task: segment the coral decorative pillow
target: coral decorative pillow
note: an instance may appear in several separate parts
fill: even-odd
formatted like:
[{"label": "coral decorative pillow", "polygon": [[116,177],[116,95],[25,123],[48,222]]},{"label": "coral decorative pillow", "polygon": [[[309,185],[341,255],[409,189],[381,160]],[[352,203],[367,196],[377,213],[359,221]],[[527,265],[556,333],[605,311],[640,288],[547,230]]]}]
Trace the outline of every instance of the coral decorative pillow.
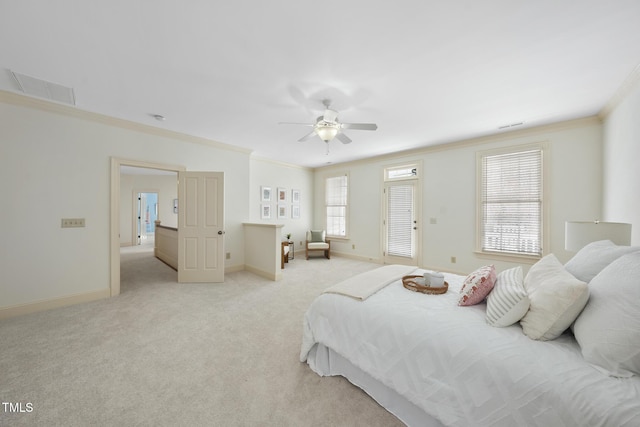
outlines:
[{"label": "coral decorative pillow", "polygon": [[602,270],[589,284],[591,297],[587,305],[573,325],[573,332],[581,348],[584,359],[608,375],[616,377],[628,377],[640,374],[640,287],[638,281],[640,274],[640,251],[620,257]]},{"label": "coral decorative pillow", "polygon": [[478,269],[466,277],[464,281],[460,292],[461,294],[458,304],[461,306],[468,306],[477,304],[483,301],[493,288],[496,280],[496,273],[494,265],[488,265]]},{"label": "coral decorative pillow", "polygon": [[524,286],[524,278],[522,268],[520,266],[503,271],[498,275],[493,289],[487,297],[486,320],[489,325],[496,327],[505,327],[517,323],[527,312],[531,304]]},{"label": "coral decorative pillow", "polygon": [[551,340],[557,338],[573,323],[585,306],[589,298],[589,289],[586,283],[579,280],[569,273],[553,254],[544,257],[531,267],[525,278],[524,284],[530,300],[530,308],[520,322],[524,332],[529,338],[537,340]]}]

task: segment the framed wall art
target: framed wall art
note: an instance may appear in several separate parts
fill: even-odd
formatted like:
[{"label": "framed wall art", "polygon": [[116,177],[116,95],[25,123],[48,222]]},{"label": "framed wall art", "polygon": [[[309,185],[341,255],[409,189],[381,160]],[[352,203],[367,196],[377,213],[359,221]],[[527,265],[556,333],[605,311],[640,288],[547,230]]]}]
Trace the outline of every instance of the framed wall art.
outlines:
[{"label": "framed wall art", "polygon": [[262,204],[261,207],[261,219],[270,219],[271,217],[271,205],[269,204]]},{"label": "framed wall art", "polygon": [[283,203],[287,201],[287,190],[288,189],[279,187],[277,191],[277,202],[279,203]]},{"label": "framed wall art", "polygon": [[281,205],[278,205],[278,218],[286,218],[288,217],[287,210],[287,205]]},{"label": "framed wall art", "polygon": [[264,202],[270,202],[272,197],[271,194],[272,191],[271,187],[265,186],[261,186],[261,201]]},{"label": "framed wall art", "polygon": [[291,200],[293,204],[299,204],[300,202],[300,190],[294,189],[291,192]]}]

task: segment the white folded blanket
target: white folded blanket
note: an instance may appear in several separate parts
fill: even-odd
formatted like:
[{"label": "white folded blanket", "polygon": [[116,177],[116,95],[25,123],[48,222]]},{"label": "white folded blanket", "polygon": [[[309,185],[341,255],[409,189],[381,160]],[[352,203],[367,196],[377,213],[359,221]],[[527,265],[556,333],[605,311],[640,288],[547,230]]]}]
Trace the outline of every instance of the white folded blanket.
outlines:
[{"label": "white folded blanket", "polygon": [[345,280],[325,290],[324,293],[333,293],[351,297],[360,300],[364,300],[389,284],[397,280],[400,280],[403,276],[408,275],[417,270],[416,266],[396,265],[387,265],[382,267],[366,272],[357,275],[351,278]]}]

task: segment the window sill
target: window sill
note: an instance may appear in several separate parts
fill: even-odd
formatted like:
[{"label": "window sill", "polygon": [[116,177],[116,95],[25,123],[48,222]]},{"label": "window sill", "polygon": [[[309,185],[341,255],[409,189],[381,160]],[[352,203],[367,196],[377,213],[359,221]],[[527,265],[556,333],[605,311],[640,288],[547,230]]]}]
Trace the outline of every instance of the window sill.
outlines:
[{"label": "window sill", "polygon": [[474,254],[480,258],[487,259],[509,262],[515,262],[528,264],[533,265],[542,258],[542,256],[528,255],[508,254],[504,253],[496,252],[474,251]]}]

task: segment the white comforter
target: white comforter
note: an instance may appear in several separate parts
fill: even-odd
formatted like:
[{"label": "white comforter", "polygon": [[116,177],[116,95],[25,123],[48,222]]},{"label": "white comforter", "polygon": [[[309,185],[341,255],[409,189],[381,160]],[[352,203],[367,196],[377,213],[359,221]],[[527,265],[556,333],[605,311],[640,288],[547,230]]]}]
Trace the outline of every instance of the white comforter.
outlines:
[{"label": "white comforter", "polygon": [[[318,342],[326,345],[368,374],[392,389],[446,425],[455,426],[640,426],[640,378],[619,379],[608,377],[584,362],[577,344],[569,333],[551,342],[534,341],[525,336],[518,324],[505,328],[493,328],[485,323],[485,304],[469,307],[458,307],[457,301],[463,277],[445,274],[445,279],[449,284],[449,292],[443,295],[427,295],[408,291],[398,279],[363,301],[335,294],[323,294],[316,299],[305,314],[301,361],[306,361],[309,350]],[[315,370],[310,358],[310,367]]]}]

